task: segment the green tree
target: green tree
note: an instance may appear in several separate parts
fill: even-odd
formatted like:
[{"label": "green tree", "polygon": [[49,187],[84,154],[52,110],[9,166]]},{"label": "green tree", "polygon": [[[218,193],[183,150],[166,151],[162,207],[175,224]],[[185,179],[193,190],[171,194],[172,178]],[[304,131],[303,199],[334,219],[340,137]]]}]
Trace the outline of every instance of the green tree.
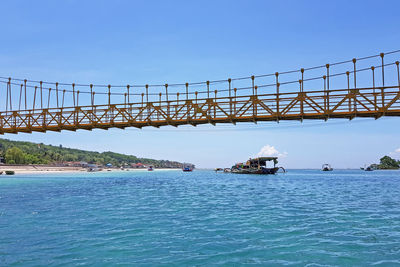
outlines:
[{"label": "green tree", "polygon": [[399,161],[397,161],[394,159],[388,156],[385,156],[380,159],[379,169],[399,169],[400,167]]},{"label": "green tree", "polygon": [[48,163],[46,162],[42,159],[38,157],[35,155],[29,154],[25,154],[25,163],[28,164],[39,164]]},{"label": "green tree", "polygon": [[150,164],[159,167],[180,167],[182,164],[178,162],[166,160],[157,160],[145,158],[141,158],[131,155],[127,155],[111,152],[102,152],[102,153],[91,151],[85,151],[77,149],[66,148],[58,146],[54,146],[27,142],[15,141],[0,138],[0,155],[6,159],[6,163],[11,164],[46,164],[65,161],[85,161],[90,163],[103,164],[110,163],[115,166],[120,166],[126,164],[137,163]]},{"label": "green tree", "polygon": [[22,150],[16,147],[8,148],[5,155],[6,163],[13,164],[24,164],[25,162],[25,156]]}]

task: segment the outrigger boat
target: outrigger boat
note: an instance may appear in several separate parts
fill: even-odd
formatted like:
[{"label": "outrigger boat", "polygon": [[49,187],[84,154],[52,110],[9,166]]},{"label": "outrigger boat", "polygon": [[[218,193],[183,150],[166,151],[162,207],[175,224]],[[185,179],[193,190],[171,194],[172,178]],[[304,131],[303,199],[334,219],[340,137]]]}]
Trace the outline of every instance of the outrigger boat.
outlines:
[{"label": "outrigger boat", "polygon": [[184,163],[182,169],[183,172],[192,172],[194,167],[192,164],[188,164]]},{"label": "outrigger boat", "polygon": [[364,168],[364,171],[373,171],[374,169],[370,166],[368,166]]},{"label": "outrigger boat", "polygon": [[322,167],[322,171],[331,171],[334,169],[328,164],[323,164]]},{"label": "outrigger boat", "polygon": [[[234,165],[231,169],[224,169],[224,172],[228,172],[242,174],[274,174],[281,168],[282,168],[285,173],[285,171],[283,167],[278,167],[276,165],[278,162],[277,157],[258,157],[260,158],[249,159],[245,164],[243,163],[238,163]],[[273,168],[267,168],[267,162],[272,160],[274,165]]]}]

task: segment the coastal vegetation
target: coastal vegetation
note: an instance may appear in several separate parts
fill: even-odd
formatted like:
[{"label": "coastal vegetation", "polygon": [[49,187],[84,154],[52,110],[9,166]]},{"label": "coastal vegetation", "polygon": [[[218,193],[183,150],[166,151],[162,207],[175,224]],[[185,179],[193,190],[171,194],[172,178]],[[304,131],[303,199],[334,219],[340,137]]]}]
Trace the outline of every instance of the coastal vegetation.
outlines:
[{"label": "coastal vegetation", "polygon": [[382,157],[379,164],[374,164],[370,165],[371,168],[376,169],[400,169],[400,161],[394,159],[389,156],[385,155],[387,156]]},{"label": "coastal vegetation", "polygon": [[182,163],[176,161],[164,160],[158,160],[146,158],[139,158],[135,156],[111,152],[98,152],[81,150],[79,149],[65,148],[61,145],[57,146],[18,141],[13,141],[6,139],[0,139],[0,156],[5,164],[54,164],[66,162],[86,162],[90,164],[104,165],[109,164],[116,166],[124,166],[139,163],[148,165],[152,165],[157,168],[182,168]]},{"label": "coastal vegetation", "polygon": [[380,159],[380,164],[378,165],[379,169],[399,169],[400,167],[400,161],[398,160],[396,160],[388,156],[385,156]]}]

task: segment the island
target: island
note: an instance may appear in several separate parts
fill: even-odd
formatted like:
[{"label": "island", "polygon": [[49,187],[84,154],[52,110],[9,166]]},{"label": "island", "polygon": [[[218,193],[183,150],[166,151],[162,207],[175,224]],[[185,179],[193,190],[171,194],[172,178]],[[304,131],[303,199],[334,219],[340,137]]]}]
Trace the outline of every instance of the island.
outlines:
[{"label": "island", "polygon": [[100,170],[104,169],[111,170],[122,169],[126,170],[131,169],[146,169],[150,167],[158,169],[179,169],[188,164],[195,166],[190,163],[182,163],[177,161],[165,160],[159,160],[147,158],[142,158],[132,155],[128,155],[112,152],[99,152],[68,148],[62,146],[46,145],[42,143],[36,143],[20,141],[14,141],[6,139],[0,139],[0,171],[4,171],[10,169],[21,172],[42,171],[73,171]]},{"label": "island", "polygon": [[400,161],[392,158],[391,157],[386,155],[380,159],[380,163],[378,164],[372,164],[369,166],[371,169],[390,170],[395,170],[400,169]]}]

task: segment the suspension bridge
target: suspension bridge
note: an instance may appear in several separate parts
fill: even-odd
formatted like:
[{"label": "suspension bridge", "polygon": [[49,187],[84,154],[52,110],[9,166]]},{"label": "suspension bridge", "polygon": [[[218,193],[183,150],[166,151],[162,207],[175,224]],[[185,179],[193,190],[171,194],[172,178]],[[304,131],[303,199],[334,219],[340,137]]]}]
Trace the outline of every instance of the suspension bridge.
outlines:
[{"label": "suspension bridge", "polygon": [[200,82],[168,84],[140,84],[118,85],[63,83],[6,77],[0,77],[0,134],[26,132],[24,133],[68,130],[69,131],[99,129],[135,127],[140,128],[148,126],[158,127],[168,125],[172,126],[226,123],[291,120],[301,120],[339,118],[371,117],[376,119],[382,116],[400,116],[400,78],[398,57],[400,50],[311,67],[267,74]]}]

